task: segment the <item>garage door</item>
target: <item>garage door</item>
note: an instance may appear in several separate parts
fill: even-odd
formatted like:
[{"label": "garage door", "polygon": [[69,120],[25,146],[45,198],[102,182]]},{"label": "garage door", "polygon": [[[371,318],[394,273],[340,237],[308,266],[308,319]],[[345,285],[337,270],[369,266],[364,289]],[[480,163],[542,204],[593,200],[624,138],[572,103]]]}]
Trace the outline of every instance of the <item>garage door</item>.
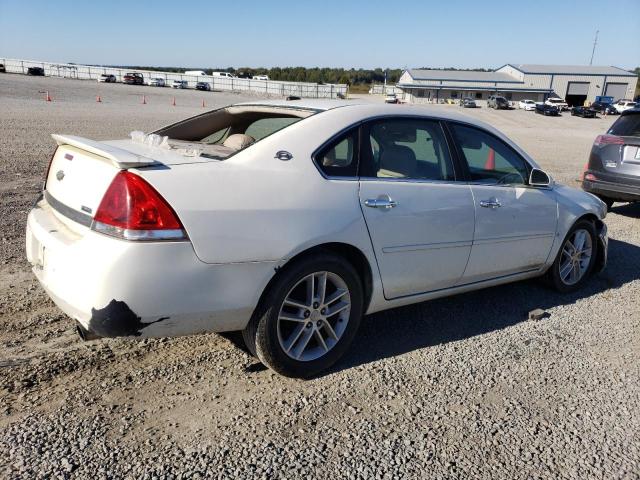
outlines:
[{"label": "garage door", "polygon": [[589,82],[569,82],[568,87],[567,95],[588,95],[589,89]]},{"label": "garage door", "polygon": [[605,96],[612,96],[616,100],[625,98],[627,91],[628,83],[607,83],[605,90]]}]

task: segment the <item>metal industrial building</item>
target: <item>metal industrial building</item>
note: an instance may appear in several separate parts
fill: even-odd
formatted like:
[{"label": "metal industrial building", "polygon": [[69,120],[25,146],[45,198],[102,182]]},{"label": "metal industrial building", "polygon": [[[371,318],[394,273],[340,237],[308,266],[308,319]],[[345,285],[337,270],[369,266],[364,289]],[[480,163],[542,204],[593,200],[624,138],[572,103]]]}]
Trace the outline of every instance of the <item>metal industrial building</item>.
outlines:
[{"label": "metal industrial building", "polygon": [[479,100],[486,100],[491,94],[499,94],[511,100],[531,99],[535,101],[542,101],[551,96],[557,96],[565,99],[571,105],[582,105],[586,102],[594,102],[596,96],[605,95],[620,99],[633,97],[638,79],[636,75],[620,68],[608,66],[535,65],[531,64],[507,64],[494,71],[486,72],[447,70],[433,70],[411,69],[404,72],[396,86],[402,90],[403,101],[414,103],[430,103],[469,97]]}]

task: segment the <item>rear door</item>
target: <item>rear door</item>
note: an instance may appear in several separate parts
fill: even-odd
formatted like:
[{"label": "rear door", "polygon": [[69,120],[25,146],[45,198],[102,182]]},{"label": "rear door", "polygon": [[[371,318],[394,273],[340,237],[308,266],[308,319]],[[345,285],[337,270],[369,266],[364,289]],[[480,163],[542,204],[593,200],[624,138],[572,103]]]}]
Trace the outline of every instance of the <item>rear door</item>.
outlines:
[{"label": "rear door", "polygon": [[553,189],[529,187],[528,180],[530,167],[524,158],[501,140],[488,132],[468,125],[451,123],[450,126],[458,152],[467,174],[475,205],[475,228],[472,251],[461,284],[476,282],[540,268],[546,261],[553,243],[557,224],[557,203]]},{"label": "rear door", "polygon": [[456,181],[456,173],[442,126],[439,121],[416,118],[399,119],[394,118],[374,121],[363,126],[360,177],[360,201],[381,274],[385,297],[389,299],[451,287],[461,278],[470,255],[474,226],[474,207],[470,186]]}]

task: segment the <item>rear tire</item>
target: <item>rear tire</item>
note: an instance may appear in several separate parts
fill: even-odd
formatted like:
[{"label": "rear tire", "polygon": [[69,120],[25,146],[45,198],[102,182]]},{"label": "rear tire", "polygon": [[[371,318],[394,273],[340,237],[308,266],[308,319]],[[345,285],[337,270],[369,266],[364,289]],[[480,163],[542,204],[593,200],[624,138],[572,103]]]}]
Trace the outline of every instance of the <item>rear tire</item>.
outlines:
[{"label": "rear tire", "polygon": [[554,262],[546,274],[546,280],[553,288],[562,293],[567,293],[575,291],[581,288],[589,276],[594,266],[597,255],[598,244],[596,231],[593,223],[586,220],[580,220],[574,224],[564,239]]},{"label": "rear tire", "polygon": [[281,271],[259,305],[243,333],[243,337],[248,349],[256,354],[262,363],[278,373],[287,377],[302,378],[312,377],[333,365],[347,350],[357,332],[361,320],[363,307],[363,291],[361,282],[355,269],[344,258],[328,253],[322,253],[298,260]]}]

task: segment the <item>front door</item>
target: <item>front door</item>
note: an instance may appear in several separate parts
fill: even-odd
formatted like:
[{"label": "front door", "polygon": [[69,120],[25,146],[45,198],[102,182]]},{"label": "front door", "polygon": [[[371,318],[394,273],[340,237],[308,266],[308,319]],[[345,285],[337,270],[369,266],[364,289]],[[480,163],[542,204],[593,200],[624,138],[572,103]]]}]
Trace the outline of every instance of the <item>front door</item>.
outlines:
[{"label": "front door", "polygon": [[469,261],[463,277],[459,283],[464,284],[537,269],[546,262],[553,243],[557,225],[557,203],[555,193],[551,188],[536,188],[528,185],[529,166],[526,160],[500,139],[485,131],[461,124],[451,124],[453,134],[469,178],[474,199],[476,216],[473,246]]},{"label": "front door", "polygon": [[458,183],[441,124],[437,121],[418,119],[385,119],[364,125],[360,177],[360,201],[381,274],[385,297],[391,299],[450,287],[456,284],[463,275],[471,250],[474,226],[474,205],[470,187],[464,183]]}]

